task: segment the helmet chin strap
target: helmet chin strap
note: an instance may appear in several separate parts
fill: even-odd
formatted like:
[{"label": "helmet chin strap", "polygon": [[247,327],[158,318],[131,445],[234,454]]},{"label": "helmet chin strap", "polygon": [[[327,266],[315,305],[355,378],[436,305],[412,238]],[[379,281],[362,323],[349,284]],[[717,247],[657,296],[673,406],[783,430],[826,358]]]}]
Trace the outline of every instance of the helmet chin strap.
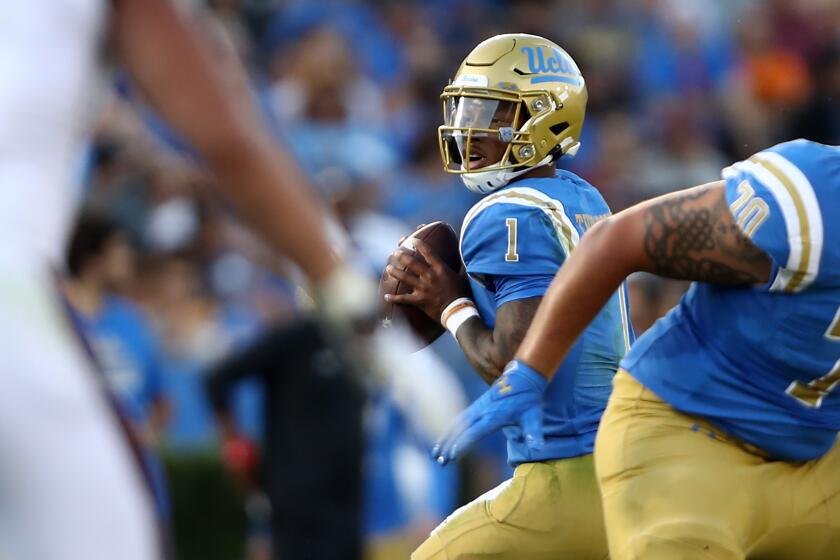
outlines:
[{"label": "helmet chin strap", "polygon": [[548,156],[536,165],[522,169],[516,169],[512,168],[474,172],[468,172],[461,174],[461,178],[466,188],[479,194],[489,194],[505,186],[512,180],[534,169],[551,164],[554,160],[553,156]]}]

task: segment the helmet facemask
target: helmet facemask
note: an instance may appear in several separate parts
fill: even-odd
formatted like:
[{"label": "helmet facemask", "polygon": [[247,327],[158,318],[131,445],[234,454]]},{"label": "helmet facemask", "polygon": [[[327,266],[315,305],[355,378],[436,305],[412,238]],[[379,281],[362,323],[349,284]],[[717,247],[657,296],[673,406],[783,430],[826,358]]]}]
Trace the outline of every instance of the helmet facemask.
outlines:
[{"label": "helmet facemask", "polygon": [[[542,166],[550,165],[560,158],[573,156],[579,147],[585,113],[587,94],[585,82],[577,65],[569,54],[553,41],[535,35],[515,33],[494,36],[482,41],[465,58],[441,96],[444,107],[444,125],[439,128],[439,144],[445,172],[459,174],[469,189],[486,194],[502,187],[515,178]],[[513,118],[501,119],[499,113],[510,107],[516,107]],[[496,148],[488,151],[482,144],[491,144],[491,139]]]},{"label": "helmet facemask", "polygon": [[490,88],[470,88],[451,86],[445,89],[442,96],[444,108],[444,125],[439,128],[439,142],[446,172],[460,174],[463,182],[471,190],[484,194],[497,190],[514,178],[535,168],[553,162],[555,157],[548,156],[539,161],[528,128],[534,119],[555,109],[554,102],[548,94],[540,93],[526,97],[520,93]]}]

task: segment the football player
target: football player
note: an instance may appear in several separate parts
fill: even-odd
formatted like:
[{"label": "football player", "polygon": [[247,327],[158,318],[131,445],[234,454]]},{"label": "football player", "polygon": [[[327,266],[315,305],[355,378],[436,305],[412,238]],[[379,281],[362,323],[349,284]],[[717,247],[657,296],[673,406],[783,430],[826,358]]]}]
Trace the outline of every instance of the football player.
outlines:
[{"label": "football player", "polygon": [[325,318],[340,325],[373,310],[376,288],[334,260],[321,211],[294,165],[269,139],[248,96],[236,96],[195,31],[170,0],[55,0],[48,2],[4,2],[0,8],[0,252],[0,351],[4,366],[0,388],[0,558],[83,560],[103,559],[146,560],[160,558],[161,548],[149,493],[143,487],[141,474],[89,361],[71,333],[54,285],[54,270],[60,268],[67,229],[75,213],[77,170],[90,135],[105,74],[103,47],[111,43],[148,101],[202,154],[238,210],[276,250],[294,259],[315,283]]},{"label": "football player", "polygon": [[[559,158],[572,156],[578,149],[587,96],[583,78],[573,59],[553,42],[533,35],[512,34],[493,37],[478,45],[467,57],[442,95],[446,123],[438,131],[446,171],[459,174],[468,188],[486,196],[468,212],[463,222],[460,248],[468,279],[449,270],[421,240],[414,244],[422,259],[404,248],[391,255],[387,272],[413,288],[410,294],[389,296],[389,301],[416,305],[444,325],[456,338],[470,362],[487,383],[495,382],[519,345],[550,282],[590,226],[611,212],[597,190],[575,174],[555,168]],[[624,287],[616,287],[598,315],[558,370],[555,381],[547,386],[544,406],[531,411],[524,426],[506,429],[509,463],[516,468],[513,478],[450,515],[413,554],[414,560],[473,558],[548,558],[603,559],[607,552],[592,455],[594,438],[618,364],[632,341]],[[501,394],[518,393],[518,386],[500,387]],[[533,376],[532,382],[547,385],[543,377]]]},{"label": "football player", "polygon": [[[576,339],[628,273],[642,270],[674,278],[696,281],[678,305],[645,334],[624,359],[596,443],[596,464],[603,497],[611,559],[646,559],[836,558],[840,547],[840,448],[837,443],[840,415],[840,148],[801,140],[776,145],[722,171],[724,180],[654,199],[622,212],[594,227],[556,277],[519,351],[493,392],[482,397],[443,444],[442,457],[450,458],[487,430],[524,423],[523,419],[545,396],[539,383],[524,387],[519,379],[549,379]],[[508,385],[523,389],[501,393]]]}]

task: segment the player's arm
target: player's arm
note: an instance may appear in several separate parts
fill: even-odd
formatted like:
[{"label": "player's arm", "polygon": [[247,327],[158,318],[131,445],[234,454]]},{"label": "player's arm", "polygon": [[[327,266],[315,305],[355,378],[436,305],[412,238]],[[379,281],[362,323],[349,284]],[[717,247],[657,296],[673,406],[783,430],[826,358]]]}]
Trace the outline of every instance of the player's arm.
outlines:
[{"label": "player's arm", "polygon": [[[488,329],[478,315],[469,318],[457,328],[456,338],[470,364],[488,384],[492,384],[501,374],[505,366],[514,356],[540,303],[540,296],[503,303],[497,310],[494,329]],[[414,252],[401,247],[391,255],[386,270],[393,277],[411,288],[411,293],[386,296],[389,302],[414,305],[425,311],[427,315],[435,320],[440,320],[444,310],[449,304],[469,294],[464,275],[453,272],[433,253],[428,245],[419,240],[415,240],[415,247],[424,259],[418,259]]]},{"label": "player's arm", "polygon": [[[454,273],[436,257],[427,245],[421,242],[415,243],[422,259],[414,258],[413,252],[402,249],[392,254],[389,272],[412,289],[410,294],[396,297],[391,301],[416,305],[454,334],[468,360],[486,382],[492,383],[498,378],[520,344],[554,275],[566,257],[568,243],[542,207],[519,204],[520,200],[513,194],[506,200],[504,193],[497,203],[488,205],[470,216],[462,234],[460,249],[465,267],[460,274]],[[494,297],[496,308],[493,328],[487,328],[471,302],[458,299],[471,296],[466,276],[467,272],[485,283]]]},{"label": "player's arm", "polygon": [[634,206],[599,223],[587,234],[554,279],[517,354],[517,359],[550,379],[573,343],[628,275],[637,271],[645,271],[670,278],[731,285],[763,283],[770,279],[771,258],[747,238],[733,217],[726,199],[724,182],[720,181],[663,196]]},{"label": "player's arm", "polygon": [[538,448],[543,444],[541,405],[548,382],[577,338],[629,274],[636,271],[647,271],[671,278],[734,285],[767,282],[772,268],[771,259],[744,235],[730,212],[723,181],[664,196],[635,206],[598,223],[583,238],[554,278],[516,356],[499,380],[455,420],[453,426],[434,448],[433,453],[441,464],[452,461],[479,439],[504,426],[519,425],[529,447]]},{"label": "player's arm", "polygon": [[276,147],[260,122],[260,117],[249,96],[233,95],[231,85],[225,83],[216,61],[212,60],[197,34],[169,0],[113,0],[113,24],[114,38],[123,62],[154,108],[201,153],[221,181],[223,188],[242,216],[257,229],[271,246],[297,263],[313,281],[323,281],[335,269],[335,262],[326,256],[332,254],[323,223],[323,214],[303,176],[288,154]]},{"label": "player's arm", "polygon": [[536,297],[508,302],[498,308],[494,329],[487,329],[479,317],[471,317],[457,330],[457,340],[467,359],[486,383],[491,384],[502,374],[505,366],[513,357],[524,338],[541,302],[542,297]]}]

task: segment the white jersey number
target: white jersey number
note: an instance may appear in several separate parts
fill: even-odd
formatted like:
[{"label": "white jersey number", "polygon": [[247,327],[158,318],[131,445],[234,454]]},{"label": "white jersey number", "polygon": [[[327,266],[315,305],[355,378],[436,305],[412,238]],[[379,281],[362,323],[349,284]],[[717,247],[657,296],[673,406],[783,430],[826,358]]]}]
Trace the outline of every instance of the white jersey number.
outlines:
[{"label": "white jersey number", "polygon": [[730,206],[730,210],[735,218],[737,223],[746,236],[751,238],[760,225],[769,217],[770,213],[769,207],[765,201],[760,198],[755,198],[755,192],[748,181],[743,181],[738,185],[737,189],[739,196]]}]

